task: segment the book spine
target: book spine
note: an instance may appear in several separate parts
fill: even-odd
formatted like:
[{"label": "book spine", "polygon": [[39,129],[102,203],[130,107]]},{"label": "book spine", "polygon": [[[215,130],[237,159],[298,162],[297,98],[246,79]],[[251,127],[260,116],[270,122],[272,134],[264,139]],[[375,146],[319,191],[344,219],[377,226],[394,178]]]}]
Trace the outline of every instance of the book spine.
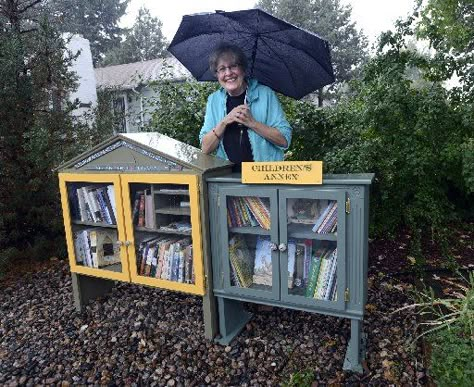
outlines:
[{"label": "book spine", "polygon": [[334,203],[332,202],[330,203],[329,203],[321,215],[319,216],[312,229],[312,231],[316,233],[318,229],[324,220],[331,209]]},{"label": "book spine", "polygon": [[98,205],[101,216],[102,221],[103,221],[108,224],[111,224],[111,220],[108,216],[106,205],[101,193],[103,191],[99,188],[98,187],[95,191],[95,195]]},{"label": "book spine", "polygon": [[102,196],[105,203],[105,207],[106,207],[110,223],[108,224],[116,224],[116,219],[109,196],[109,191],[108,186],[104,188],[101,191]]},{"label": "book spine", "polygon": [[86,187],[81,187],[82,196],[83,196],[86,209],[87,217],[88,218],[84,220],[95,222],[96,222],[96,220],[94,212]]},{"label": "book spine", "polygon": [[132,223],[135,225],[139,224],[138,223],[138,219],[140,202],[140,198],[141,192],[136,192],[134,201],[133,205],[132,216]]},{"label": "book spine", "polygon": [[94,218],[94,222],[102,222],[103,220],[102,218],[99,204],[97,200],[96,189],[90,186],[87,190],[88,201],[90,204]]},{"label": "book spine", "polygon": [[156,228],[155,222],[155,218],[153,208],[153,195],[149,194],[145,194],[145,223],[145,227],[152,229]]},{"label": "book spine", "polygon": [[334,204],[329,213],[326,217],[323,222],[320,226],[317,231],[317,233],[322,233],[322,231],[325,227],[326,225],[333,215],[336,210],[337,212],[337,202],[334,202]]},{"label": "book spine", "polygon": [[114,186],[112,185],[108,185],[107,188],[107,194],[113,214],[115,221],[112,223],[117,224],[117,214],[116,210],[115,193]]},{"label": "book spine", "polygon": [[140,227],[144,227],[145,221],[145,194],[141,194],[140,197],[139,206],[138,221],[137,225]]},{"label": "book spine", "polygon": [[312,260],[309,277],[308,286],[307,285],[305,296],[311,299],[314,295],[317,282],[320,268],[321,260],[319,257],[314,256]]}]

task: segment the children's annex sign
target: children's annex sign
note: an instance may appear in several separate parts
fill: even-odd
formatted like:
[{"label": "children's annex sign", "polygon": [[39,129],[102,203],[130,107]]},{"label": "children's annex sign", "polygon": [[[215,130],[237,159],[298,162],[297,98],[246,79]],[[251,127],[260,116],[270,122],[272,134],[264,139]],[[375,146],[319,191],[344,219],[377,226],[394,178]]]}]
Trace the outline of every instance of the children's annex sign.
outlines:
[{"label": "children's annex sign", "polygon": [[249,184],[322,184],[322,161],[285,161],[281,162],[242,162],[242,183]]}]

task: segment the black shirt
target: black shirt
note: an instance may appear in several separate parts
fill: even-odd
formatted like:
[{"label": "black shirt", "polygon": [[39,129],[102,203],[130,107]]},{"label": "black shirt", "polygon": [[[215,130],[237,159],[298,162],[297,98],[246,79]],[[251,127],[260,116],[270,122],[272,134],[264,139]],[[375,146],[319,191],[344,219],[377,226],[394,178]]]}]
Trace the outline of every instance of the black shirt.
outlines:
[{"label": "black shirt", "polygon": [[[234,122],[231,124],[227,125],[224,135],[223,142],[224,148],[229,160],[236,164],[234,168],[235,171],[241,171],[241,163],[245,161],[253,161],[252,151],[248,135],[248,129],[241,124]],[[227,95],[226,108],[227,114],[233,109],[238,106],[244,104],[245,98],[245,92],[238,96],[233,96]]]}]

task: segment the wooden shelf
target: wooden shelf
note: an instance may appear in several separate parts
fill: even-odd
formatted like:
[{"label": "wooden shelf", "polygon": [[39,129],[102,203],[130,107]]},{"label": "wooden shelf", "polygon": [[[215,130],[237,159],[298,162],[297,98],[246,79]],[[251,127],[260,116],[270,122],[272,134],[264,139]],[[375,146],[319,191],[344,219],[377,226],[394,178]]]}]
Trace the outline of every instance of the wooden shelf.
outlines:
[{"label": "wooden shelf", "polygon": [[337,241],[337,233],[323,234],[319,234],[312,231],[312,225],[293,223],[289,223],[287,229],[289,238],[308,239],[322,240],[333,241]]},{"label": "wooden shelf", "polygon": [[258,226],[259,227],[252,227],[249,226],[245,227],[235,227],[229,228],[229,232],[234,233],[242,234],[263,235],[270,235],[271,231],[270,230],[266,230]]},{"label": "wooden shelf", "polygon": [[155,191],[153,192],[155,195],[159,195],[176,196],[189,196],[189,191],[184,192],[170,192]]},{"label": "wooden shelf", "polygon": [[79,263],[78,266],[86,268],[88,268],[96,270],[100,270],[116,272],[121,273],[122,271],[122,264],[120,263],[104,266],[98,268],[94,268],[87,266],[83,265]]},{"label": "wooden shelf", "polygon": [[135,231],[144,232],[154,233],[167,234],[173,234],[180,235],[191,236],[191,230],[187,231],[173,230],[166,230],[158,228],[152,228],[154,229],[144,227],[140,227],[136,226],[134,227]]},{"label": "wooden shelf", "polygon": [[156,208],[155,211],[156,213],[163,214],[183,215],[187,215],[189,216],[191,214],[190,209],[190,207],[164,207],[162,208]]},{"label": "wooden shelf", "polygon": [[84,226],[102,227],[107,228],[112,228],[116,229],[118,225],[114,224],[110,224],[102,222],[83,221],[75,220],[71,220],[72,224]]}]

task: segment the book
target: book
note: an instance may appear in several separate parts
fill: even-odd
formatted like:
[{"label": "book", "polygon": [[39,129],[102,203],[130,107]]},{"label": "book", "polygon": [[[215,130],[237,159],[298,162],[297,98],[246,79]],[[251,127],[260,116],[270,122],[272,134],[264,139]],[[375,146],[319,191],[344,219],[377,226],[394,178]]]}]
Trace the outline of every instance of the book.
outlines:
[{"label": "book", "polygon": [[114,210],[109,195],[109,186],[105,187],[102,187],[100,193],[102,196],[104,201],[108,216],[108,220],[109,224],[115,224],[117,223]]},{"label": "book", "polygon": [[132,211],[132,223],[135,225],[139,224],[138,223],[138,218],[140,202],[140,198],[143,193],[143,191],[137,191],[135,194]]},{"label": "book", "polygon": [[96,193],[95,192],[95,188],[91,186],[87,187],[85,187],[85,196],[91,210],[94,222],[102,222],[103,220],[101,214],[99,205],[97,201]]},{"label": "book", "polygon": [[312,229],[313,232],[317,232],[318,229],[326,218],[331,209],[336,202],[332,201],[333,202],[329,202],[329,203],[323,212],[318,218],[315,223]]},{"label": "book", "polygon": [[96,267],[103,267],[115,264],[120,262],[120,250],[117,244],[117,234],[116,230],[102,228],[100,229],[96,229],[92,231],[94,235],[95,240],[96,250],[94,258]]},{"label": "book", "polygon": [[144,227],[145,223],[145,193],[141,193],[139,198],[139,202],[138,217],[137,226],[142,227]]},{"label": "book", "polygon": [[84,247],[86,255],[86,266],[91,267],[93,267],[93,262],[90,245],[89,234],[89,230],[83,230],[81,233]]},{"label": "book", "polygon": [[77,188],[76,190],[76,194],[78,198],[78,203],[80,216],[80,220],[83,221],[87,221],[92,220],[92,215],[91,217],[90,211],[86,202],[82,188]]},{"label": "book", "polygon": [[117,224],[117,214],[116,210],[115,193],[114,186],[112,185],[108,185],[107,188],[107,196],[110,202],[110,205],[112,209],[113,215],[113,216],[115,220],[113,223],[113,224]]},{"label": "book", "polygon": [[305,286],[306,288],[308,281],[309,275],[311,262],[312,258],[312,240],[308,239],[307,238],[304,242],[305,247],[303,248],[305,249],[304,254],[303,275],[304,288]]},{"label": "book", "polygon": [[144,225],[146,228],[150,228],[152,229],[156,228],[154,209],[153,200],[153,195],[150,193],[145,193],[145,197],[144,198],[145,201],[144,206],[145,204],[144,213]]},{"label": "book", "polygon": [[295,264],[296,262],[296,245],[295,240],[291,239],[288,242],[287,248],[288,264],[288,289],[292,289],[294,285]]},{"label": "book", "polygon": [[308,298],[312,298],[314,295],[315,290],[318,277],[320,268],[321,260],[320,256],[314,255],[312,258],[310,271],[307,288],[306,289],[305,296]]},{"label": "book", "polygon": [[328,212],[320,225],[316,230],[315,232],[320,233],[324,233],[323,231],[326,227],[328,223],[332,222],[334,218],[337,214],[337,202],[332,202],[329,212]]},{"label": "book", "polygon": [[99,206],[99,208],[103,222],[107,223],[108,224],[112,224],[111,218],[109,215],[107,207],[105,200],[103,196],[102,189],[103,188],[99,187],[95,190],[95,194],[97,202]]},{"label": "book", "polygon": [[294,275],[293,285],[299,288],[304,286],[304,262],[305,246],[304,242],[296,241],[295,252]]},{"label": "book", "polygon": [[300,198],[287,198],[287,222],[289,223],[310,224],[314,224],[317,216],[321,211],[320,205],[321,201],[319,200]]},{"label": "book", "polygon": [[98,266],[97,249],[97,234],[96,230],[90,230],[88,234],[90,245],[91,258],[92,262],[92,267],[96,268],[100,267]]},{"label": "book", "polygon": [[253,283],[268,286],[272,286],[272,257],[271,242],[269,237],[258,236],[256,244],[256,253],[254,265],[253,278]]},{"label": "book", "polygon": [[193,260],[192,245],[187,245],[185,251],[185,263],[184,282],[187,283],[194,283],[193,272]]},{"label": "book", "polygon": [[234,235],[229,241],[229,258],[233,268],[239,280],[240,286],[247,288],[252,285],[253,277],[253,269],[254,263],[251,257],[245,238],[239,235]]}]

